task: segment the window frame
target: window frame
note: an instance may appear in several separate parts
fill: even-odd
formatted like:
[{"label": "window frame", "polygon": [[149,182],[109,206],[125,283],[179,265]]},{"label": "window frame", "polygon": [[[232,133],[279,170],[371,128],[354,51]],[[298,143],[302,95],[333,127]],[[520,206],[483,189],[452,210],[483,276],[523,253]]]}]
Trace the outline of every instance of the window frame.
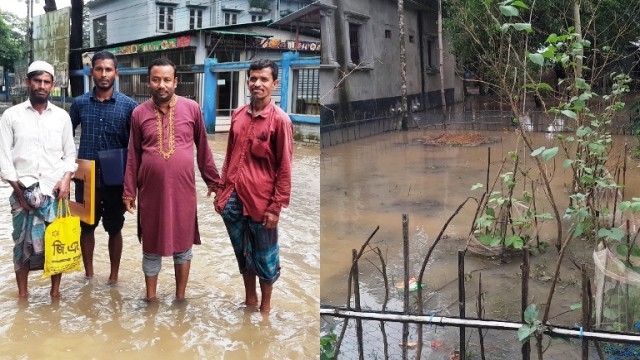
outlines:
[{"label": "window frame", "polygon": [[171,33],[175,31],[175,5],[157,4],[157,14],[156,21],[157,19],[156,28],[157,32]]},{"label": "window frame", "polygon": [[[92,20],[93,32],[93,46],[102,46],[107,45],[107,14],[97,17]],[[98,28],[104,28],[104,36],[98,37],[97,34]],[[97,40],[101,40],[100,42]]]},{"label": "window frame", "polygon": [[[358,68],[359,69],[369,70],[373,69],[373,62],[371,58],[372,54],[367,49],[367,45],[369,41],[369,36],[367,35],[370,31],[370,17],[365,15],[349,11],[345,11],[344,14],[345,27],[349,31],[345,31],[344,40],[346,56],[348,62],[347,67],[350,69]],[[352,34],[351,29],[352,26],[358,29],[357,47],[359,52],[358,57],[359,63],[355,63],[351,53],[352,49],[351,38]]]},{"label": "window frame", "polygon": [[189,11],[189,29],[192,30],[202,28],[202,23],[203,15],[204,11],[202,9],[194,8],[190,8]]},{"label": "window frame", "polygon": [[[224,21],[224,25],[233,25],[238,23],[238,14],[237,12],[229,11],[225,11],[223,10]],[[227,18],[228,16],[229,18],[229,19]],[[232,21],[227,21],[230,20]]]}]

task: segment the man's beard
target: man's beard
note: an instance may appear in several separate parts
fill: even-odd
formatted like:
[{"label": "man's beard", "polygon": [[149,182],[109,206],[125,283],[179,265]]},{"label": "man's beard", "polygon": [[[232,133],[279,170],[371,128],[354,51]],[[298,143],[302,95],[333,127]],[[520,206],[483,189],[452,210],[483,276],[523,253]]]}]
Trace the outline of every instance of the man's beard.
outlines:
[{"label": "man's beard", "polygon": [[107,91],[113,88],[115,82],[110,82],[108,86],[102,86],[98,84],[100,83],[95,83],[95,87],[100,90],[103,91]]},{"label": "man's beard", "polygon": [[49,95],[43,96],[45,97],[35,94],[36,93],[31,93],[29,98],[31,103],[34,104],[43,104],[47,103]]}]

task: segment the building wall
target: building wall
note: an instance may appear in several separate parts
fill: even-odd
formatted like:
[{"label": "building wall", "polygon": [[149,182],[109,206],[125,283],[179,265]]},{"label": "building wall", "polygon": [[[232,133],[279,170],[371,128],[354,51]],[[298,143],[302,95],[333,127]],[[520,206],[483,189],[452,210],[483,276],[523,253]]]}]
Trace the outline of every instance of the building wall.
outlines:
[{"label": "building wall", "polygon": [[[397,2],[388,0],[323,0],[323,4],[336,9],[322,12],[323,66],[320,74],[324,106],[321,111],[321,122],[324,132],[347,128],[357,122],[396,117],[400,108],[401,97],[400,54]],[[419,111],[440,106],[440,82],[437,33],[437,14],[435,10],[422,10],[406,7],[404,11],[407,89],[409,110]],[[445,96],[448,105],[462,98],[462,84],[455,72],[455,58],[447,53],[444,60]],[[361,64],[357,67],[351,64],[349,29],[349,22],[360,23]],[[361,133],[373,135],[377,130],[386,131],[391,125],[368,127]],[[427,64],[429,51],[431,53],[432,67]],[[445,52],[450,48],[445,41]],[[430,40],[432,49],[427,48]]]},{"label": "building wall", "polygon": [[[114,0],[99,0],[86,4],[90,9],[90,22],[91,29],[90,36],[91,46],[95,46],[93,19],[107,15],[107,44],[124,42],[174,32],[189,30],[190,24],[190,9],[202,10],[202,28],[225,25],[225,12],[236,14],[236,24],[250,23],[254,20],[259,21],[258,15],[264,20],[277,20],[283,15],[298,10],[312,2],[311,0],[287,0],[269,1],[271,8],[262,12],[255,8],[251,8],[250,0],[169,0],[158,3],[154,0],[138,1]],[[170,6],[171,3],[175,4],[173,16],[173,31],[158,31],[158,6]]]}]

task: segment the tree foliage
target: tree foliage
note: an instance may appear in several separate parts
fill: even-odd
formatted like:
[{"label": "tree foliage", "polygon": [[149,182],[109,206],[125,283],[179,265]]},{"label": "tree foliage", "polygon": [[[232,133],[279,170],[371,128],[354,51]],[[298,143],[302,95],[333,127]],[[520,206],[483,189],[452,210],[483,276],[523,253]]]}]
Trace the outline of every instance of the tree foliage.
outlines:
[{"label": "tree foliage", "polygon": [[0,12],[0,64],[10,71],[13,70],[13,61],[23,58],[26,50],[26,42],[25,38],[26,34],[26,22],[15,15],[8,12]]},{"label": "tree foliage", "polygon": [[[629,49],[631,42],[640,40],[640,1],[614,0],[546,0],[526,1],[527,5],[520,7],[523,1],[469,0],[445,0],[447,14],[444,24],[450,35],[455,55],[463,68],[476,74],[482,79],[493,84],[500,74],[493,73],[491,64],[502,56],[508,55],[507,50],[512,50],[516,53],[525,48],[532,53],[543,47],[549,33],[557,33],[562,29],[567,32],[574,27],[573,7],[575,2],[579,4],[582,23],[582,38],[592,44],[584,55],[585,78],[595,83],[604,78],[613,70],[621,71],[623,62],[631,56]],[[505,15],[514,28],[530,23],[531,28],[529,33],[507,34],[503,27]],[[511,45],[521,49],[508,49],[504,47],[506,37],[511,38]],[[566,76],[561,67],[556,67],[556,75],[561,78]]]}]

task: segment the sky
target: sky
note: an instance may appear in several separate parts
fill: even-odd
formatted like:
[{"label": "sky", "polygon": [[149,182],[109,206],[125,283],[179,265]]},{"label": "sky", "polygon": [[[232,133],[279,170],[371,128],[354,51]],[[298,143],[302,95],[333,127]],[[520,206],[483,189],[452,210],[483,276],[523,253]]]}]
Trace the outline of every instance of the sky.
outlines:
[{"label": "sky", "polygon": [[[2,0],[0,3],[0,10],[10,12],[22,18],[26,18],[27,14],[27,3],[23,0]],[[36,16],[44,14],[43,5],[44,7],[44,0],[32,0],[34,5],[33,15]],[[56,0],[56,4],[58,9],[64,8],[70,6],[70,0]]]}]

